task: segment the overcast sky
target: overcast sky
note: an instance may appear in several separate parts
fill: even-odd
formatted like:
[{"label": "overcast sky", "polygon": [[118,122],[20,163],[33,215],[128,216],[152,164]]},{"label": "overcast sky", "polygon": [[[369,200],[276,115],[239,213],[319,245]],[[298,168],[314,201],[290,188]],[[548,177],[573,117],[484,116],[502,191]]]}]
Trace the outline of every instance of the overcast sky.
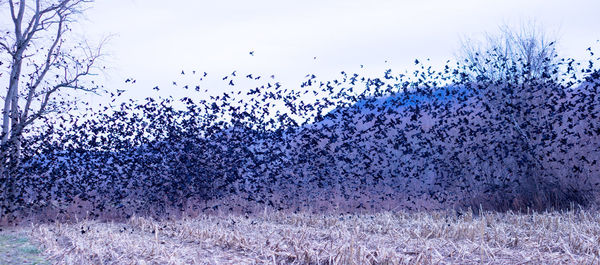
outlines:
[{"label": "overcast sky", "polygon": [[580,58],[585,54],[585,48],[593,46],[600,37],[600,17],[596,13],[600,8],[600,0],[564,0],[499,0],[495,1],[475,0],[408,0],[404,1],[312,0],[293,1],[275,0],[229,0],[207,1],[177,0],[100,0],[88,11],[78,31],[86,37],[95,41],[102,36],[113,35],[106,49],[106,62],[110,68],[104,81],[110,87],[121,87],[125,78],[135,77],[138,81],[128,94],[142,95],[155,85],[166,85],[180,78],[180,70],[206,72],[216,78],[236,70],[242,73],[273,74],[288,87],[293,86],[307,73],[314,73],[324,77],[332,76],[343,70],[380,72],[387,68],[399,71],[411,65],[414,59],[431,58],[432,64],[437,65],[454,58],[462,36],[478,37],[485,31],[493,32],[503,23],[517,25],[521,22],[534,20],[559,38],[561,55]]}]

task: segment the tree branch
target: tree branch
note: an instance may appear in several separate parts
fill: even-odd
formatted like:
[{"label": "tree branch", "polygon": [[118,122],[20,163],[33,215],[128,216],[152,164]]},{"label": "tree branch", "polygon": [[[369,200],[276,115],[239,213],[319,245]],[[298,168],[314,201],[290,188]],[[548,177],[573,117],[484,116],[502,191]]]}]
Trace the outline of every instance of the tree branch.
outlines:
[{"label": "tree branch", "polygon": [[62,16],[59,22],[55,38],[47,52],[44,68],[35,81],[35,83],[29,88],[29,92],[26,101],[26,105],[22,115],[21,120],[26,120],[37,88],[45,77],[49,70],[52,64],[52,58],[55,50],[60,40],[63,33],[62,29],[63,23]]},{"label": "tree branch", "polygon": [[14,57],[14,53],[9,47],[6,43],[0,41],[0,47],[6,50],[9,55],[11,55],[11,57]]}]

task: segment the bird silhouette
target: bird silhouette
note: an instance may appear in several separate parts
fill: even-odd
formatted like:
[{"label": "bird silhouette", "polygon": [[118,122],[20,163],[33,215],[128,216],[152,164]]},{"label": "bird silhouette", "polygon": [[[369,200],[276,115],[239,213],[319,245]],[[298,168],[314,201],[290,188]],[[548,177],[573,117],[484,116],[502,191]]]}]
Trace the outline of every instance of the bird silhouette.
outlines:
[{"label": "bird silhouette", "polygon": [[[203,94],[198,84],[193,91],[183,86],[185,97],[149,97],[142,101],[132,100],[79,114],[66,115],[44,124],[23,137],[22,161],[10,170],[20,182],[8,184],[11,204],[2,204],[3,213],[21,211],[53,213],[66,216],[70,211],[89,212],[91,217],[147,215],[163,218],[171,213],[247,209],[245,205],[258,204],[276,209],[326,211],[336,209],[352,212],[398,209],[413,210],[480,207],[499,210],[552,207],[568,207],[569,203],[589,204],[589,195],[598,191],[600,164],[600,104],[598,71],[588,64],[589,74],[575,86],[541,75],[536,80],[512,79],[512,76],[526,76],[519,72],[502,80],[478,78],[467,68],[460,69],[445,68],[440,73],[424,66],[414,73],[395,74],[390,68],[377,77],[342,71],[337,78],[322,81],[316,74],[309,74],[295,87],[253,74],[245,75],[252,86],[216,93],[203,85]],[[231,86],[237,86],[237,70],[220,80]],[[2,157],[2,166],[13,161],[9,157]],[[123,91],[110,96],[117,99]]]}]

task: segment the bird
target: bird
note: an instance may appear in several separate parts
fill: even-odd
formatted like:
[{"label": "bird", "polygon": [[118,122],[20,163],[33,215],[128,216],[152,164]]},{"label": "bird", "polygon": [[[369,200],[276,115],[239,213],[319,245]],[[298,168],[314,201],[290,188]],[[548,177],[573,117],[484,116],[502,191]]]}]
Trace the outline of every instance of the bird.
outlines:
[{"label": "bird", "polygon": [[[396,209],[413,210],[450,207],[468,208],[480,201],[485,208],[506,210],[537,205],[537,201],[527,188],[538,177],[540,190],[565,197],[553,203],[567,207],[568,202],[585,202],[585,189],[596,189],[600,182],[589,177],[598,174],[600,127],[600,99],[594,70],[575,88],[543,79],[530,83],[498,82],[483,78],[473,79],[460,69],[449,69],[444,77],[425,67],[414,73],[395,74],[390,68],[375,77],[344,71],[327,81],[311,73],[296,85],[268,80],[259,84],[218,93],[203,86],[204,94],[193,94],[185,84],[182,98],[149,96],[145,99],[115,103],[122,90],[111,95],[115,101],[83,115],[66,113],[55,121],[41,124],[47,130],[33,131],[22,138],[31,148],[22,148],[23,159],[15,173],[19,181],[15,187],[20,193],[9,198],[22,210],[57,209],[57,214],[67,215],[66,209],[84,209],[67,206],[89,204],[92,217],[119,215],[123,217],[147,215],[161,218],[173,212],[195,211],[202,212],[226,211],[245,207],[240,201],[280,210],[321,209],[321,205],[335,201],[343,205],[343,211],[382,210],[386,202]],[[570,187],[558,192],[563,176],[568,176]],[[237,75],[235,71],[223,78],[232,87]],[[246,79],[259,80],[259,75],[247,74]],[[237,196],[240,200],[226,200]]]}]

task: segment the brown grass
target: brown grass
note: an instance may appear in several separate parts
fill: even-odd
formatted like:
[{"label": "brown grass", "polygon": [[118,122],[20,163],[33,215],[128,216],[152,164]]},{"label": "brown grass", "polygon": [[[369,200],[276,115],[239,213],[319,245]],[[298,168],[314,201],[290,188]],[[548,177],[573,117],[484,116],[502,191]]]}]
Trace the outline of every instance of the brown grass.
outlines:
[{"label": "brown grass", "polygon": [[289,214],[268,211],[250,216],[227,214],[207,215],[174,221],[155,221],[145,218],[135,217],[125,222],[104,223],[86,220],[68,224],[63,223],[35,225],[31,236],[45,247],[45,253],[52,262],[63,264],[600,264],[600,212],[575,210],[561,213],[556,212],[524,214],[510,213],[486,213],[475,217],[471,212],[459,213],[451,211],[420,213],[388,212],[376,214],[341,215]]}]

